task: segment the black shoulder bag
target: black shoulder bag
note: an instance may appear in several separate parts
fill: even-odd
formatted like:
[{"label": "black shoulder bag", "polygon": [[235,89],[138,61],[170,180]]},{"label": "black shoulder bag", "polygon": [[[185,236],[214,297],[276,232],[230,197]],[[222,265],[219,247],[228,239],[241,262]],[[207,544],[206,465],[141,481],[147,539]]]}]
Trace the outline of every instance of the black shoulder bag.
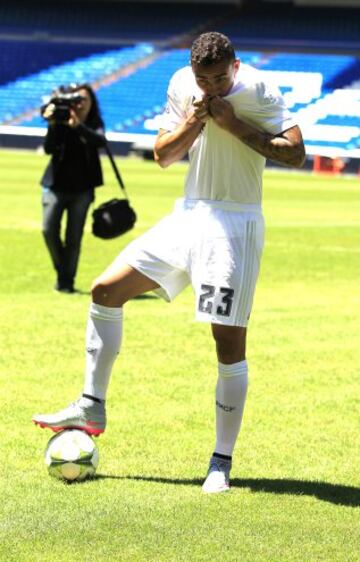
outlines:
[{"label": "black shoulder bag", "polygon": [[111,239],[121,235],[133,228],[136,221],[136,214],[129,201],[124,184],[111,152],[107,142],[105,148],[110,160],[111,164],[120,187],[126,198],[119,199],[115,198],[103,203],[99,207],[94,209],[92,213],[92,233],[97,237],[104,239]]}]

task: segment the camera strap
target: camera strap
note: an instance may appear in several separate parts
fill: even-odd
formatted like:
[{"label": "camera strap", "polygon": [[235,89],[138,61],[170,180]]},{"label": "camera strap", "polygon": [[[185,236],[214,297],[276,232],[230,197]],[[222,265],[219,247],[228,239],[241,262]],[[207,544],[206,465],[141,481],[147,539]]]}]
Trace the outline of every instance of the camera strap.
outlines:
[{"label": "camera strap", "polygon": [[128,196],[126,190],[125,185],[120,174],[119,169],[118,169],[108,143],[106,142],[104,147],[107,154],[109,158],[114,172],[120,187],[123,191],[126,198],[128,200]]}]

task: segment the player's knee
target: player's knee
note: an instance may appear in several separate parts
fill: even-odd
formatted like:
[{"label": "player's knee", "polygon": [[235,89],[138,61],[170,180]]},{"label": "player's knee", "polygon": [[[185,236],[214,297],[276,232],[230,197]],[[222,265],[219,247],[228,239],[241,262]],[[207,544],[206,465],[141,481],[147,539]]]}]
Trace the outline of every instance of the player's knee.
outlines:
[{"label": "player's knee", "polygon": [[96,278],[93,283],[91,289],[91,293],[93,302],[97,304],[105,305],[106,306],[111,296],[110,286],[100,278]]},{"label": "player's knee", "polygon": [[91,290],[92,298],[93,302],[97,304],[109,307],[122,307],[124,303],[128,300],[128,296],[125,291],[122,287],[121,284],[100,276],[93,282]]},{"label": "player's knee", "polygon": [[216,342],[216,348],[218,360],[222,363],[227,364],[231,364],[239,362],[245,360],[246,356],[245,352],[245,348],[238,344],[238,341],[236,344],[232,344],[220,342],[220,343]]},{"label": "player's knee", "polygon": [[244,360],[246,356],[246,328],[222,326],[213,326],[212,331],[215,342],[218,359],[221,363],[229,364]]}]

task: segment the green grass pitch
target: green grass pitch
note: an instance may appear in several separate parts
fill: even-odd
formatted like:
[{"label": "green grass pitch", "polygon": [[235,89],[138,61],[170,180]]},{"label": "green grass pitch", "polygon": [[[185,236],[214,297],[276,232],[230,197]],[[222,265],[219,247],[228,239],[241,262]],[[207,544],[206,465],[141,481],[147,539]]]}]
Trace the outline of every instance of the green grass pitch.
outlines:
[{"label": "green grass pitch", "polygon": [[[69,296],[53,292],[54,277],[41,235],[40,176],[48,158],[39,154],[4,150],[0,152],[0,289],[1,319],[0,560],[10,562],[116,562],[191,562],[195,561],[258,562],[359,562],[359,545],[359,431],[360,193],[359,178],[318,177],[288,171],[267,171],[264,180],[264,207],[267,225],[267,241],[249,330],[248,349],[250,384],[242,431],[235,452],[231,492],[215,496],[202,496],[201,485],[214,444],[214,390],[216,378],[216,359],[208,325],[194,322],[192,289],[187,289],[171,306],[150,295],[126,304],[123,349],[113,373],[108,400],[108,430],[99,438],[100,462],[96,480],[70,486],[48,477],[42,453],[51,434],[32,425],[31,414],[58,410],[77,397],[82,388],[84,336],[91,280],[102,271],[126,244],[171,209],[174,199],[181,195],[186,166],[180,164],[161,171],[154,163],[133,159],[118,159],[138,220],[135,229],[117,240],[102,241],[91,236],[89,221],[84,239],[77,285],[81,293]],[[103,162],[107,186],[97,191],[97,204],[118,194],[109,163]]]}]

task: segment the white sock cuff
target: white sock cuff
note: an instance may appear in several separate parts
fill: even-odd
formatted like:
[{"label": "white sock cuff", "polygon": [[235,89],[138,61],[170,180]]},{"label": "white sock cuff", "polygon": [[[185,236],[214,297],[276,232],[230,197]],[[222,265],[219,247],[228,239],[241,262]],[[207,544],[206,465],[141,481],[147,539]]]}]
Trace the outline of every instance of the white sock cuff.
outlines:
[{"label": "white sock cuff", "polygon": [[218,373],[220,377],[226,378],[230,378],[238,376],[246,376],[248,373],[248,367],[247,362],[248,361],[244,360],[233,364],[224,364],[218,361]]},{"label": "white sock cuff", "polygon": [[89,313],[91,317],[95,319],[99,319],[109,321],[117,321],[121,319],[123,314],[122,308],[107,307],[91,302]]}]

